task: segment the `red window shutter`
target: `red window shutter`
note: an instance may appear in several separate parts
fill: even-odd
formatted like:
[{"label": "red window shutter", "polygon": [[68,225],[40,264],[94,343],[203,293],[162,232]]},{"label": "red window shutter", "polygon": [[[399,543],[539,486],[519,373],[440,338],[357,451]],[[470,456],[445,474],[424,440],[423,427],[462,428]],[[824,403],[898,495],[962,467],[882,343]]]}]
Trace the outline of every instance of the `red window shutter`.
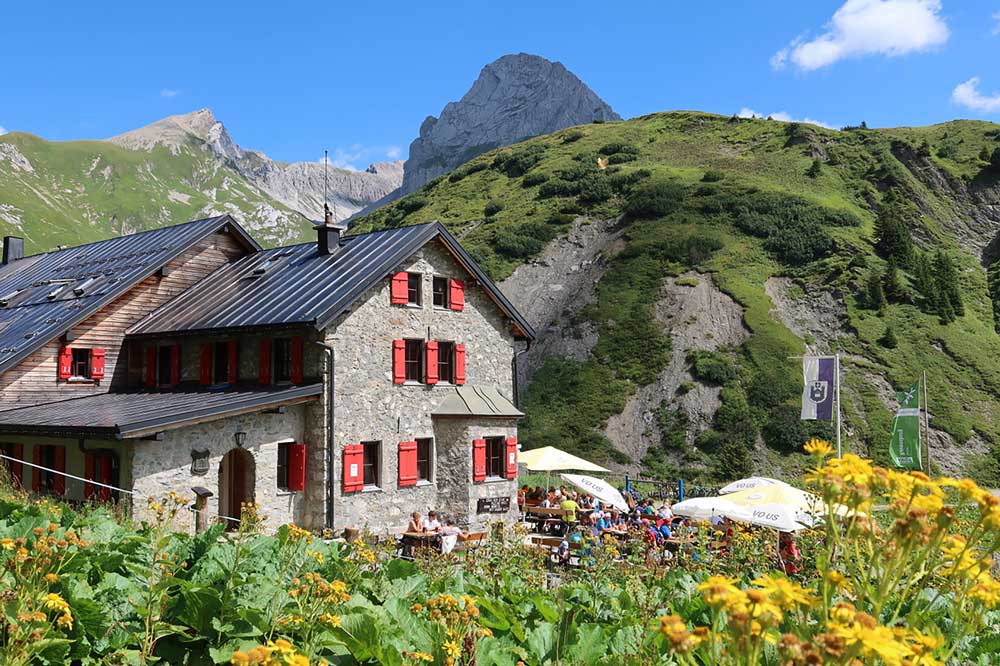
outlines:
[{"label": "red window shutter", "polygon": [[450,309],[457,311],[462,311],[464,308],[464,283],[462,280],[452,279],[449,282],[450,292],[449,305]]},{"label": "red window shutter", "polygon": [[155,346],[148,346],[146,349],[146,357],[145,386],[151,388],[155,387],[157,383],[157,375],[156,371],[157,359],[157,351]]},{"label": "red window shutter", "polygon": [[269,385],[271,382],[271,364],[272,342],[270,339],[262,339],[259,343],[258,366],[258,378],[260,384]]},{"label": "red window shutter", "polygon": [[174,386],[178,385],[180,381],[180,345],[172,345],[170,349],[170,384]]},{"label": "red window shutter", "polygon": [[517,451],[517,438],[506,438],[506,461],[505,470],[507,479],[513,479],[517,477],[517,460],[518,456]]},{"label": "red window shutter", "polygon": [[431,385],[438,383],[439,379],[438,364],[438,343],[435,341],[428,341],[425,346],[426,353],[425,364],[425,378],[426,384]]},{"label": "red window shutter", "polygon": [[480,482],[485,481],[486,477],[486,439],[473,440],[473,482]]},{"label": "red window shutter", "polygon": [[23,444],[13,444],[10,456],[18,460],[12,461],[7,461],[10,474],[14,483],[15,487],[21,487],[23,482],[23,466],[21,461],[23,460]]},{"label": "red window shutter", "polygon": [[95,348],[91,350],[91,379],[98,380],[103,379],[105,376],[106,350],[99,348]]},{"label": "red window shutter", "polygon": [[342,472],[343,484],[343,492],[347,493],[362,491],[364,484],[364,446],[359,444],[345,446],[343,452],[343,468]]},{"label": "red window shutter", "polygon": [[397,272],[391,276],[391,288],[390,292],[391,298],[391,304],[408,304],[408,274],[405,272]]},{"label": "red window shutter", "polygon": [[[112,455],[108,454],[104,454],[99,459],[96,479],[102,483],[111,485],[113,481],[113,473],[112,469],[113,459]],[[103,501],[109,501],[112,497],[110,488],[98,487],[98,497]]]},{"label": "red window shutter", "polygon": [[72,376],[72,350],[67,347],[62,347],[59,352],[57,373],[58,379],[66,380]]},{"label": "red window shutter", "polygon": [[398,457],[399,486],[403,487],[416,485],[418,477],[417,460],[417,445],[416,441],[399,442]]},{"label": "red window shutter", "polygon": [[[41,470],[37,467],[33,467],[32,488],[33,492],[39,492],[41,488]],[[41,464],[41,446],[36,443],[33,447],[33,464],[37,466]]]},{"label": "red window shutter", "polygon": [[200,357],[200,367],[199,380],[201,385],[210,385],[212,382],[212,369],[213,345],[210,343],[201,344]]},{"label": "red window shutter", "polygon": [[393,340],[392,366],[393,376],[393,380],[395,384],[404,384],[406,379],[405,362],[405,344],[404,340]]},{"label": "red window shutter", "polygon": [[457,344],[454,346],[455,352],[455,383],[458,385],[464,385],[466,381],[466,349],[464,344]]},{"label": "red window shutter", "polygon": [[[85,453],[85,470],[84,477],[89,480],[96,480],[95,473],[95,455],[91,453]],[[89,483],[85,483],[84,490],[84,500],[90,500],[95,494],[98,487]]]},{"label": "red window shutter", "polygon": [[302,336],[293,336],[290,342],[290,380],[292,384],[302,384],[304,372],[303,365],[303,349],[304,345]]},{"label": "red window shutter", "polygon": [[288,445],[288,489],[292,491],[303,491],[305,487],[306,469],[306,445],[297,443]]},{"label": "red window shutter", "polygon": [[238,344],[236,340],[232,340],[228,342],[228,372],[227,383],[234,385],[238,382]]},{"label": "red window shutter", "polygon": [[[60,472],[65,472],[66,460],[66,448],[63,446],[57,446],[55,449],[55,469]],[[65,494],[65,477],[61,474],[56,474],[53,483],[54,490],[57,495],[61,496]]]}]

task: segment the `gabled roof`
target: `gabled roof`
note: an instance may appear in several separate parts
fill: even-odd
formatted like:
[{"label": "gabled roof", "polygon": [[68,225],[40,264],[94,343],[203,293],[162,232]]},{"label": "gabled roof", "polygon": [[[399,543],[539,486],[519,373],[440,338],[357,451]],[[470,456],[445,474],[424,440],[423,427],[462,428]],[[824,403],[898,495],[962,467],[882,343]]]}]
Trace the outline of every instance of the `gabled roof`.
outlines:
[{"label": "gabled roof", "polygon": [[534,332],[530,325],[449,232],[438,222],[343,237],[341,248],[329,255],[318,253],[316,242],[268,250],[247,257],[221,268],[199,284],[137,323],[128,332],[130,336],[260,327],[278,327],[308,324],[324,330],[369,288],[386,277],[415,252],[432,240],[439,239],[458,261],[479,283],[499,307],[513,322],[519,337],[534,338]]},{"label": "gabled roof", "polygon": [[87,318],[180,255],[202,239],[228,225],[250,252],[262,249],[229,215],[223,215],[27,257],[0,268],[0,373],[7,371],[29,355]]},{"label": "gabled roof", "polygon": [[39,434],[119,439],[143,436],[195,423],[312,400],[322,394],[322,383],[281,387],[239,387],[218,391],[203,390],[189,391],[107,393],[24,407],[0,412],[0,433]]}]

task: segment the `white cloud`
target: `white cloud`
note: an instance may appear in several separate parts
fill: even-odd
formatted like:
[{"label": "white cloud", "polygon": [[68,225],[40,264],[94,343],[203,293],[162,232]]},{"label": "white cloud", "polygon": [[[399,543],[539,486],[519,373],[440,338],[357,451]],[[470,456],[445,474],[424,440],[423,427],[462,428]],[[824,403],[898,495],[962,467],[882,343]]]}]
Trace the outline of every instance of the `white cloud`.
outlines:
[{"label": "white cloud", "polygon": [[166,98],[171,98],[176,96],[180,94],[180,90],[168,89],[162,89],[160,92],[160,96]]},{"label": "white cloud", "polygon": [[979,90],[980,78],[975,76],[956,86],[951,95],[951,102],[977,111],[988,113],[1000,111],[1000,92],[987,95],[982,94]]},{"label": "white cloud", "polygon": [[[330,166],[351,171],[358,171],[365,167],[359,165],[388,159],[392,160],[399,159],[401,152],[398,146],[365,146],[356,142],[347,148],[337,148],[333,150],[327,161]],[[318,161],[323,164],[325,158],[321,157]]]},{"label": "white cloud", "polygon": [[992,32],[993,35],[1000,35],[1000,12],[997,12],[992,15],[992,18],[995,22]]},{"label": "white cloud", "polygon": [[741,118],[765,118],[769,117],[773,120],[785,122],[796,122],[816,125],[830,129],[839,129],[834,125],[825,122],[810,118],[808,116],[801,118],[795,118],[790,114],[784,111],[781,111],[769,114],[761,114],[748,107],[743,107],[736,115]]},{"label": "white cloud", "polygon": [[845,58],[879,54],[891,57],[928,50],[943,44],[948,40],[950,32],[942,16],[940,0],[847,0],[834,14],[824,33],[812,39],[798,37],[788,46],[775,53],[770,62],[775,69],[782,69],[790,62],[800,70],[809,71],[825,67]]},{"label": "white cloud", "polygon": [[0,126],[0,135],[6,134],[8,131],[7,129],[2,126]]}]

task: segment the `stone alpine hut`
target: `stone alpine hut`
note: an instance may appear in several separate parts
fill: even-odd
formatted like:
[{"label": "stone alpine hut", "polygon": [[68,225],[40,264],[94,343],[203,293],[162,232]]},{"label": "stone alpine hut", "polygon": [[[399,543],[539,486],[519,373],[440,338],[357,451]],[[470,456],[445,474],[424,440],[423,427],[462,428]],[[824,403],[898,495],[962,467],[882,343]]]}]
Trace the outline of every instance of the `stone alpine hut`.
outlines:
[{"label": "stone alpine hut", "polygon": [[330,222],[316,226],[317,242],[264,250],[231,216],[220,216],[23,258],[20,238],[6,238],[0,276],[0,450],[12,475],[28,489],[77,501],[118,499],[118,487],[131,492],[134,514],[144,516],[146,498],[201,489],[210,516],[239,517],[241,502],[256,501],[273,525],[291,521],[313,529],[354,527],[381,530],[404,527],[409,512],[438,509],[472,526],[516,513],[517,421],[522,415],[513,403],[517,346],[534,338],[532,328],[440,222],[349,236]]}]

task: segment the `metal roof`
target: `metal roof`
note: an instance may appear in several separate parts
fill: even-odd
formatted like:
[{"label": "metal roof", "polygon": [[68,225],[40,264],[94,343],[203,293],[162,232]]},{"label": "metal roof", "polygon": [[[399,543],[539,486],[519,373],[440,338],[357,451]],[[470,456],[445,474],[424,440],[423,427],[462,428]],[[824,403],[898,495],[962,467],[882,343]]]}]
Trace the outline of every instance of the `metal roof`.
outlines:
[{"label": "metal roof", "polygon": [[0,412],[0,433],[43,434],[58,436],[83,436],[118,439],[143,436],[197,422],[216,419],[311,400],[322,394],[322,383],[301,386],[237,388],[217,391],[205,390],[192,391],[108,393],[19,408]]},{"label": "metal roof", "polygon": [[444,398],[431,413],[431,417],[469,417],[473,416],[507,418],[519,418],[525,416],[513,404],[493,387],[456,386],[452,388],[436,388],[435,392],[443,390],[447,392]]},{"label": "metal roof", "polygon": [[495,302],[516,325],[521,337],[534,338],[533,329],[452,235],[438,222],[347,236],[342,239],[342,244],[333,254],[321,254],[314,243],[271,249],[244,258],[220,269],[184,294],[163,306],[129,329],[129,335],[146,335],[255,327],[274,327],[311,324],[320,329],[326,328],[370,287],[387,276],[416,251],[434,239],[440,239],[469,273],[473,275]]},{"label": "metal roof", "polygon": [[0,268],[0,373],[7,371],[33,352],[87,318],[188,249],[201,239],[228,224],[250,251],[261,248],[228,214],[27,257]]}]

